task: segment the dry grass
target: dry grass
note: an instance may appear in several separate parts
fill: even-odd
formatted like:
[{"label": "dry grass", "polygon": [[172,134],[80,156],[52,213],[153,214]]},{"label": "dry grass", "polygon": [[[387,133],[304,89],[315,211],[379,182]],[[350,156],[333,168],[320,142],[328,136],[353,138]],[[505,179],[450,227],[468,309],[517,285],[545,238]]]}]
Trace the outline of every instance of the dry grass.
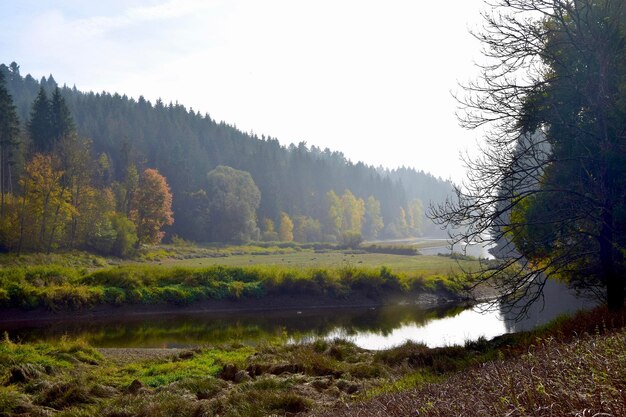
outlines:
[{"label": "dry grass", "polygon": [[[551,335],[544,339],[535,337],[535,344],[529,345],[520,340],[516,350],[525,345],[526,353],[520,356],[483,363],[454,375],[442,382],[425,384],[408,391],[384,394],[370,400],[318,415],[331,416],[567,416],[626,416],[626,328],[610,332],[611,323],[594,321],[599,318],[612,319],[614,327],[623,322],[625,314],[610,315],[601,309],[590,315],[579,315],[581,320],[567,320],[552,326]],[[596,333],[592,336],[576,332],[587,327],[595,327]]]}]

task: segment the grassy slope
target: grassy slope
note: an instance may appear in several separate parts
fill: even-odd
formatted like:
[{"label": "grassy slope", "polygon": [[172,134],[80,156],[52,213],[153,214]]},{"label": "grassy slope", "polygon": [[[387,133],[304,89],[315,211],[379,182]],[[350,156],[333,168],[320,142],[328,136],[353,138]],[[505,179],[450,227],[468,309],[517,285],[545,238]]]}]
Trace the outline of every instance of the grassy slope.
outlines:
[{"label": "grassy slope", "polygon": [[302,345],[286,345],[278,339],[255,348],[235,345],[210,347],[184,352],[176,351],[174,356],[140,360],[106,356],[82,342],[62,340],[53,344],[17,344],[4,339],[0,345],[0,415],[47,415],[53,408],[58,416],[189,416],[214,415],[247,417],[314,411],[333,415],[412,415],[419,409],[422,415],[562,415],[606,412],[612,415],[623,415],[626,410],[626,312],[612,316],[600,309],[568,320],[561,320],[535,332],[505,336],[489,341],[480,341],[461,347],[429,349],[421,345],[409,344],[385,352],[371,353],[344,341],[319,341]]}]

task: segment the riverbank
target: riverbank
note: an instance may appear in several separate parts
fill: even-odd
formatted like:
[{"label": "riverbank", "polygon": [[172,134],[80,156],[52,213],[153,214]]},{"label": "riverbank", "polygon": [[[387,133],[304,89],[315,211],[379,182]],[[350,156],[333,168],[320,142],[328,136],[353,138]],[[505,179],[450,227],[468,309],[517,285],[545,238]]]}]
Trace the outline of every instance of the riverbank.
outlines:
[{"label": "riverbank", "polygon": [[[240,416],[293,415],[297,413],[319,413],[326,415],[405,415],[407,410],[419,410],[425,415],[458,415],[461,409],[473,410],[468,414],[481,415],[474,402],[500,416],[502,410],[535,410],[535,415],[549,415],[550,409],[541,407],[545,400],[553,399],[552,409],[572,411],[621,412],[626,371],[626,312],[611,315],[603,308],[568,318],[532,332],[501,336],[490,341],[480,340],[460,346],[430,349],[421,344],[409,343],[390,350],[374,352],[361,349],[346,341],[317,341],[294,345],[277,338],[254,347],[232,344],[173,350],[115,349],[94,349],[83,341],[65,339],[52,343],[18,343],[4,339],[0,344],[0,414],[8,416],[26,415],[89,416],[192,416],[207,415]],[[504,404],[490,392],[501,381],[512,381],[503,387]],[[567,403],[564,393],[581,392],[574,403]],[[422,408],[430,402],[415,401],[427,393],[434,395],[430,407]],[[551,373],[549,360],[565,372]],[[452,403],[446,402],[452,394],[460,399]],[[388,400],[399,405],[390,408]],[[596,402],[596,394],[605,400]]]},{"label": "riverbank", "polygon": [[468,295],[457,295],[447,292],[431,293],[404,294],[400,293],[381,294],[374,299],[363,294],[353,294],[341,299],[325,296],[311,296],[302,294],[290,295],[274,295],[257,298],[234,300],[208,300],[185,305],[157,304],[139,304],[115,306],[109,305],[101,305],[81,310],[61,311],[53,311],[43,308],[28,310],[16,308],[0,308],[0,323],[6,327],[14,324],[29,325],[43,324],[50,321],[78,321],[151,316],[162,317],[185,314],[209,315],[216,318],[229,317],[235,314],[242,314],[292,311],[296,312],[316,310],[338,310],[373,308],[394,305],[409,305],[424,308],[452,305],[466,305],[475,300]]},{"label": "riverbank", "polygon": [[225,312],[264,311],[279,309],[307,309],[373,307],[393,303],[432,305],[468,300],[472,297],[467,291],[470,284],[466,275],[459,273],[425,275],[421,273],[394,272],[388,267],[370,268],[348,265],[337,268],[297,268],[266,265],[241,267],[220,265],[200,267],[150,265],[127,265],[90,270],[56,265],[7,267],[0,270],[0,299],[1,321],[62,319],[66,318],[166,314],[185,312],[221,313]]}]

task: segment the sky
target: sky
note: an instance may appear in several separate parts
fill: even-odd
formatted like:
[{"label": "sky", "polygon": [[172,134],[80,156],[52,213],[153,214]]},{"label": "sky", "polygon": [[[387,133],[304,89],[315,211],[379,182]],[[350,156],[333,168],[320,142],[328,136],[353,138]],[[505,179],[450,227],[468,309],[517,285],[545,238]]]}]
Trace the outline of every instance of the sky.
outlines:
[{"label": "sky", "polygon": [[246,131],[277,138],[283,144],[302,142],[343,152],[348,159],[387,167],[410,166],[459,183],[466,173],[459,154],[475,149],[481,133],[460,128],[455,115],[458,105],[452,94],[460,93],[459,83],[466,83],[479,75],[474,63],[480,59],[480,45],[468,32],[481,26],[482,0],[419,1],[415,0],[129,0],[85,1],[79,0],[0,0],[0,27],[4,28],[0,43],[1,63],[18,62],[23,75],[29,73],[36,78],[52,74],[57,82],[83,90],[116,92],[136,98],[177,102]]}]

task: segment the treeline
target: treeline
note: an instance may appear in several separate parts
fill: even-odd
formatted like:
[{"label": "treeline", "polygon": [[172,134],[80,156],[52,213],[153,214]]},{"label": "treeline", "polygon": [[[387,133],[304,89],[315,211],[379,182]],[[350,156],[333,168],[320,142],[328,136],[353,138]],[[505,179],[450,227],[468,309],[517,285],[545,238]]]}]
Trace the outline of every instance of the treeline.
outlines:
[{"label": "treeline", "polygon": [[136,165],[128,164],[122,181],[113,181],[109,173],[110,163],[105,153],[94,159],[91,142],[77,134],[74,122],[59,89],[55,89],[50,100],[42,87],[33,104],[29,121],[22,130],[12,99],[5,86],[4,73],[0,72],[0,248],[13,251],[31,250],[48,252],[60,248],[78,248],[127,257],[141,244],[159,242],[163,236],[162,227],[172,223],[172,197],[165,178],[154,169],[145,169],[139,176]]},{"label": "treeline", "polygon": [[[125,182],[129,165],[135,165],[139,173],[153,167],[166,177],[173,194],[173,210],[177,219],[172,226],[166,227],[168,234],[198,241],[235,240],[242,238],[271,238],[280,233],[280,225],[285,215],[293,223],[294,240],[338,239],[349,232],[357,231],[367,238],[401,237],[442,232],[432,227],[419,208],[428,205],[433,198],[440,201],[453,190],[450,183],[410,169],[387,171],[347,160],[343,154],[308,146],[304,142],[286,147],[273,138],[242,132],[231,126],[178,104],[164,104],[160,99],[153,104],[141,97],[137,100],[116,94],[102,93],[82,93],[75,88],[61,87],[58,91],[73,118],[77,135],[92,140],[91,151],[94,159],[106,159],[106,175],[110,184]],[[258,201],[246,227],[228,230],[218,218],[219,205],[211,188],[208,173],[221,166],[249,173],[259,192]],[[41,89],[52,97],[58,87],[52,76],[38,81],[29,75],[22,77],[17,64],[0,65],[0,71],[5,75],[8,91],[12,95],[21,127],[28,125],[35,100]],[[352,195],[359,215],[353,225],[348,225],[347,220],[339,227],[330,219],[331,191],[348,204]],[[15,188],[25,166],[25,150],[32,139],[23,128],[20,151],[13,158],[12,176]]]},{"label": "treeline", "polygon": [[[281,211],[278,221],[266,217],[258,224],[256,214],[260,204],[261,192],[249,173],[224,166],[219,166],[207,175],[205,186],[193,194],[189,206],[191,215],[189,236],[195,241],[247,241],[251,240],[313,242],[340,242],[348,246],[358,245],[363,238],[376,239],[385,226],[381,211],[381,203],[371,195],[365,200],[355,196],[350,190],[346,190],[339,196],[333,189],[320,197],[323,217],[317,218],[300,214],[293,216]],[[413,200],[406,209],[400,207],[400,217],[386,229],[393,230],[395,234],[408,233],[416,236],[420,233],[423,210],[419,200]]]}]

